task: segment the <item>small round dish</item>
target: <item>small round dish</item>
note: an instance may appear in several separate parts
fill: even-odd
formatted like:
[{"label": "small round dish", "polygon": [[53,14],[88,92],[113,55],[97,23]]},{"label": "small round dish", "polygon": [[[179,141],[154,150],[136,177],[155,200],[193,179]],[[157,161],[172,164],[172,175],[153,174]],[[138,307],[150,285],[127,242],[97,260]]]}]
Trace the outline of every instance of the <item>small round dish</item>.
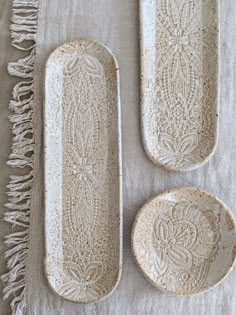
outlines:
[{"label": "small round dish", "polygon": [[236,227],[234,218],[230,211],[219,199],[208,193],[195,188],[176,188],[160,194],[149,201],[141,208],[134,222],[132,234],[132,248],[135,259],[147,279],[156,287],[163,291],[177,295],[192,295],[202,293],[212,288],[221,282],[230,271],[235,262],[236,256]]}]

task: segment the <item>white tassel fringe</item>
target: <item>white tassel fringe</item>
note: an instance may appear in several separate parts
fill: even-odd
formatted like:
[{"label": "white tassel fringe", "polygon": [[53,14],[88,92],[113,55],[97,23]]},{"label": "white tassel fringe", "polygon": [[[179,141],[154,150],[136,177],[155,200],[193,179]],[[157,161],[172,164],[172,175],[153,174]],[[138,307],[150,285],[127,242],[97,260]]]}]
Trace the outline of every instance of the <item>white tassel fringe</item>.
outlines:
[{"label": "white tassel fringe", "polygon": [[4,256],[7,262],[8,272],[0,277],[5,287],[3,290],[4,299],[11,299],[10,305],[12,310],[12,315],[24,315],[27,313],[26,292],[26,273],[29,250],[30,234],[30,218],[32,194],[32,188],[34,176],[33,168],[34,150],[35,146],[34,139],[33,109],[34,97],[34,76],[36,51],[35,49],[36,43],[38,16],[38,10],[39,0],[12,0],[12,24],[10,28],[12,40],[12,45],[18,49],[31,52],[27,56],[15,62],[9,63],[8,68],[9,74],[23,79],[15,85],[9,107],[13,114],[9,116],[13,136],[12,143],[12,150],[7,163],[10,167],[26,168],[26,174],[18,176],[14,175],[10,176],[10,180],[7,186],[7,190],[8,202],[4,205],[8,210],[4,215],[3,220],[11,224],[17,230],[5,236],[6,250]]}]

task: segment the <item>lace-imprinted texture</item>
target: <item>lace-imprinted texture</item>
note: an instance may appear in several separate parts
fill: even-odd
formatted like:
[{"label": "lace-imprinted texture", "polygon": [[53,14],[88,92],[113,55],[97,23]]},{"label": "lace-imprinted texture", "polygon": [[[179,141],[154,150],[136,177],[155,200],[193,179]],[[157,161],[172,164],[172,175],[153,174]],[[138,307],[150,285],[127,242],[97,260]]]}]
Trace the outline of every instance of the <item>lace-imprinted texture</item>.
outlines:
[{"label": "lace-imprinted texture", "polygon": [[133,251],[137,262],[140,267],[149,281],[161,290],[178,295],[190,295],[203,292],[218,284],[229,272],[235,262],[236,229],[233,217],[229,211],[221,202],[211,195],[207,193],[194,188],[180,188],[161,194],[150,201],[141,209],[135,221],[133,232]]},{"label": "lace-imprinted texture", "polygon": [[144,146],[148,155],[153,162],[174,171],[184,171],[194,169],[204,164],[215,151],[218,131],[218,27],[217,0],[203,0],[199,1],[187,0],[140,0],[141,22],[141,87],[142,109],[142,127]]},{"label": "lace-imprinted texture", "polygon": [[46,78],[45,131],[45,174],[46,196],[46,245],[47,249],[46,264],[46,269],[49,282],[54,291],[66,299],[80,303],[96,302],[111,293],[117,284],[120,274],[121,245],[120,222],[120,176],[119,157],[120,151],[118,119],[119,115],[118,75],[116,62],[108,50],[98,43],[84,40],[80,40],[67,43],[57,49],[50,57],[47,65]]}]

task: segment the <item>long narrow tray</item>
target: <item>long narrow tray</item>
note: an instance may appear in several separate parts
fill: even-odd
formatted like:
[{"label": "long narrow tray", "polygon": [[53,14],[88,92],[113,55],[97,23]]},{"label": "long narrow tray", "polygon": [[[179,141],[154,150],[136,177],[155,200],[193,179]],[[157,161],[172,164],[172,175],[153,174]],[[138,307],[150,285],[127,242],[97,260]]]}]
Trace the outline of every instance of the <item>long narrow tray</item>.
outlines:
[{"label": "long narrow tray", "polygon": [[120,123],[119,78],[118,66],[114,57],[108,49],[99,43],[91,40],[77,40],[66,43],[55,50],[51,55],[47,63],[45,89],[45,221],[46,247],[45,268],[50,287],[59,295],[68,300],[79,303],[89,303],[96,302],[106,297],[114,291],[120,279],[122,255],[122,235],[121,156]]},{"label": "long narrow tray", "polygon": [[219,57],[218,42],[219,33],[218,26],[218,0],[140,0],[141,63],[141,91],[142,133],[145,150],[149,157],[154,163],[173,171],[186,171],[201,167],[214,154],[217,142],[218,132],[218,61]]}]

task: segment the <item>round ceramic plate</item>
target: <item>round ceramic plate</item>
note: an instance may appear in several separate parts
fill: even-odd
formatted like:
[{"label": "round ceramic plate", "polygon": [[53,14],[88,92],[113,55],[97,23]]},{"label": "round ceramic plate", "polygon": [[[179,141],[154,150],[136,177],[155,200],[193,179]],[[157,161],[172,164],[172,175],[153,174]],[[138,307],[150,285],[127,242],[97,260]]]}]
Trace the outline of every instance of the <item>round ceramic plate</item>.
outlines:
[{"label": "round ceramic plate", "polygon": [[234,219],[230,211],[220,200],[208,193],[195,188],[181,188],[168,191],[157,196],[146,203],[139,212],[135,220],[132,233],[132,247],[134,256],[138,265],[141,269],[148,280],[156,287],[166,292],[178,295],[191,295],[201,293],[210,289],[218,284],[224,279],[231,269],[235,262],[236,254],[236,227]]}]

